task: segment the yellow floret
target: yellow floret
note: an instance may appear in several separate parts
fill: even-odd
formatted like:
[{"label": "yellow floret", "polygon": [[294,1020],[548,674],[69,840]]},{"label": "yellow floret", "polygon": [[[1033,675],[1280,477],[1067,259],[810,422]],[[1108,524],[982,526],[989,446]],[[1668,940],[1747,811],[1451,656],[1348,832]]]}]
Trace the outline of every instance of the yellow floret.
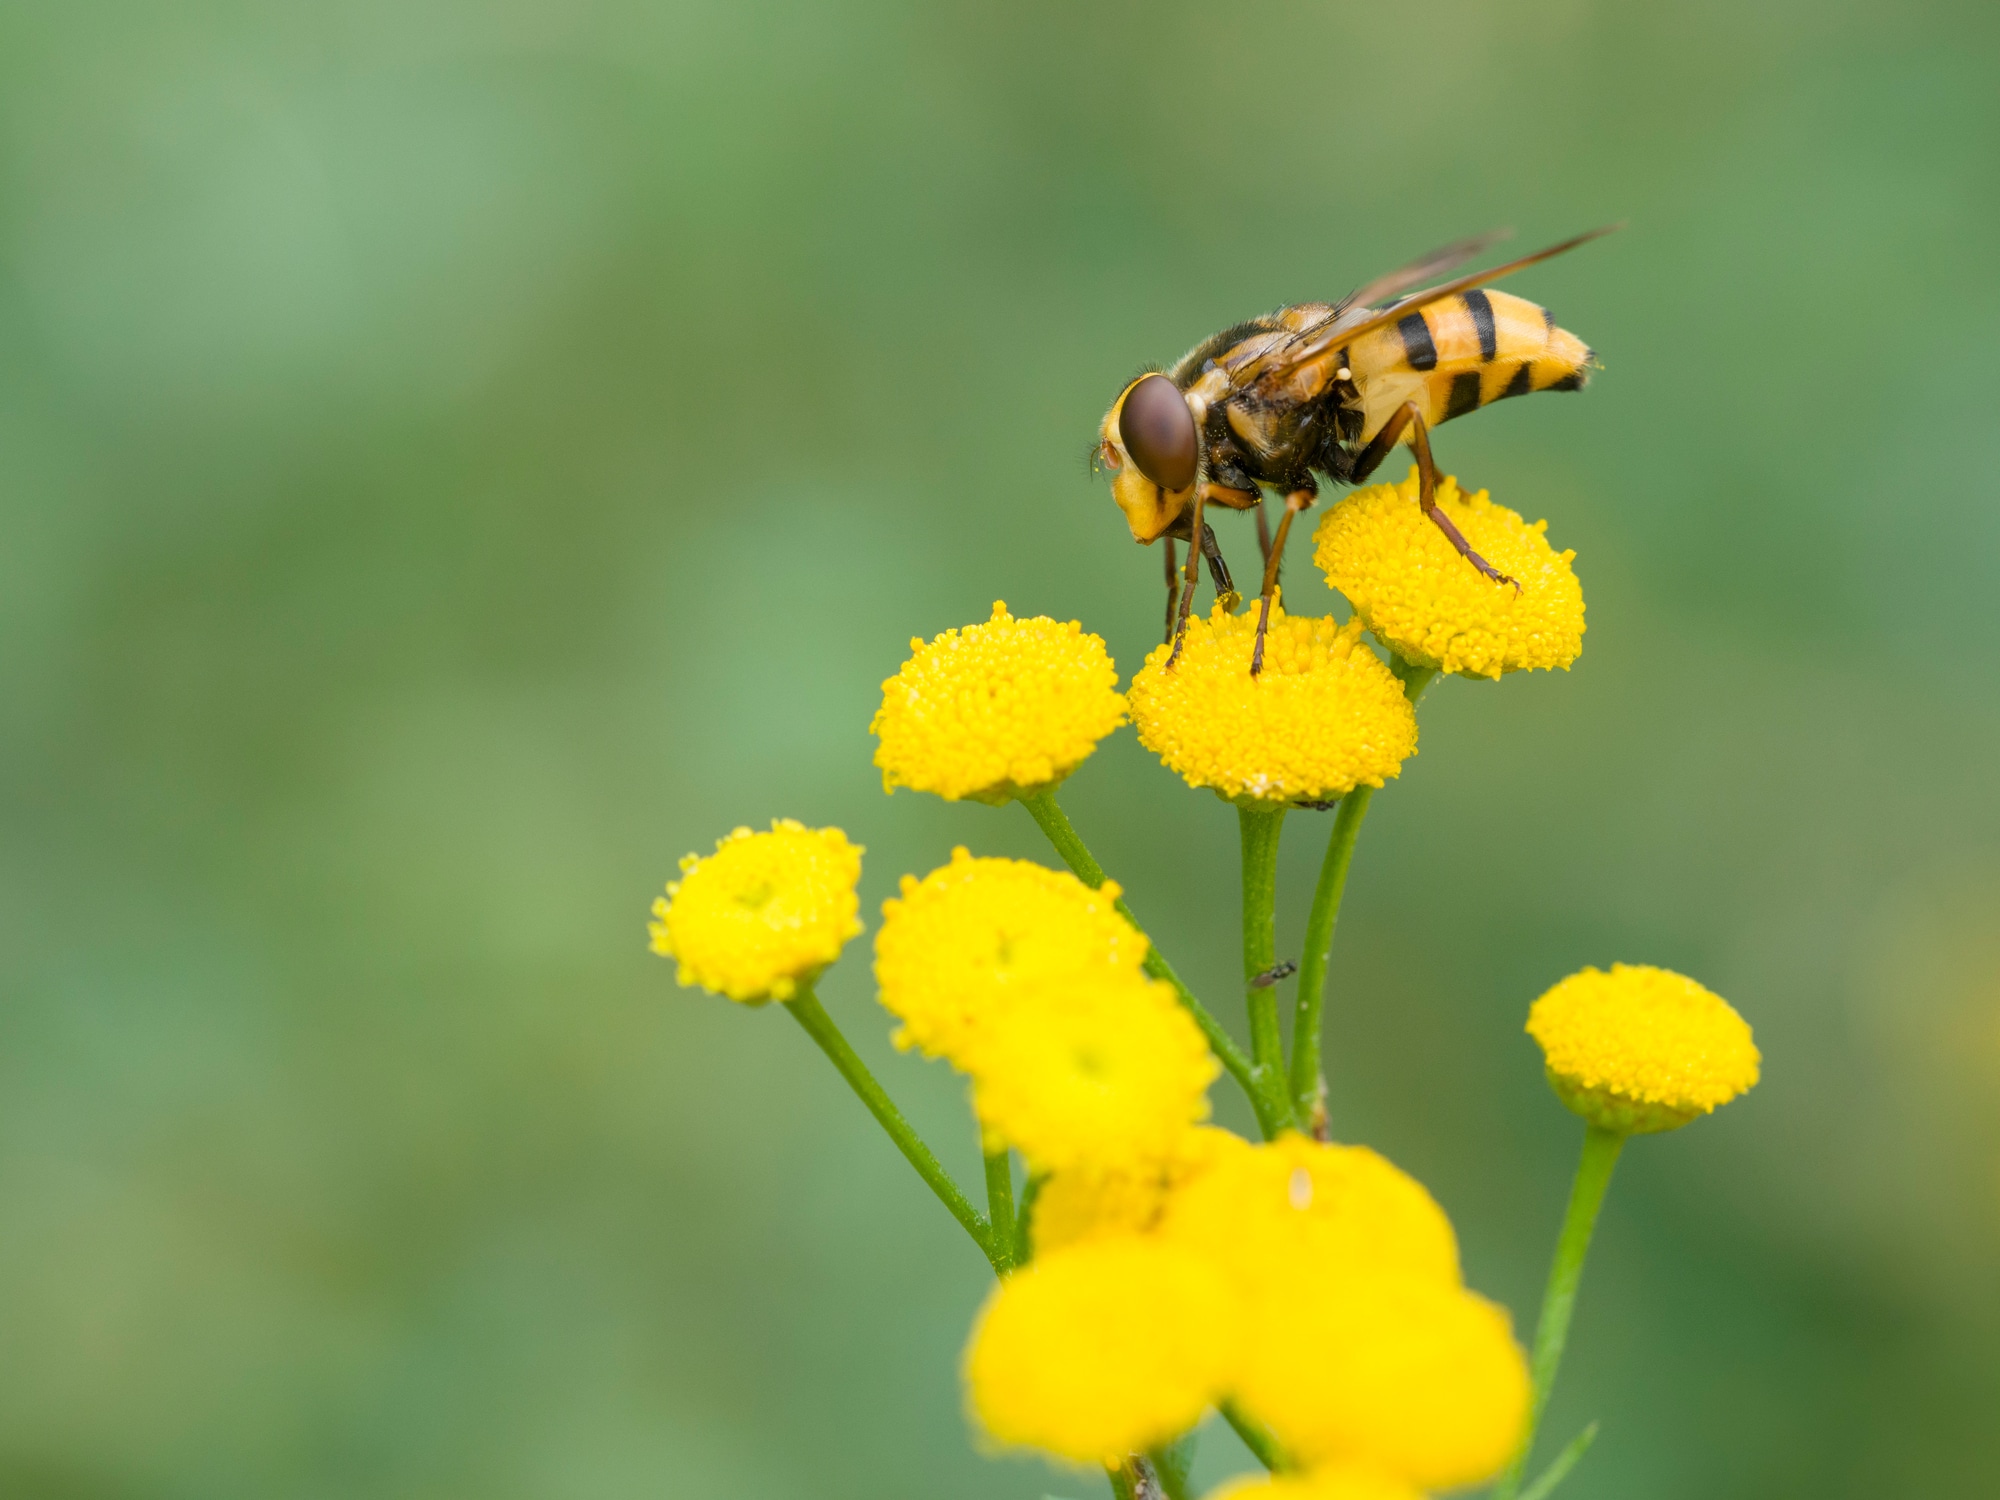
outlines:
[{"label": "yellow floret", "polygon": [[1379,1273],[1308,1280],[1253,1321],[1237,1393],[1245,1410],[1269,1429],[1290,1456],[1308,1465],[1342,1462],[1367,1466],[1430,1490],[1473,1484],[1492,1476],[1509,1460],[1520,1438],[1530,1399],[1529,1373],[1504,1310],[1468,1292],[1420,1276]]},{"label": "yellow floret", "polygon": [[1114,1463],[1189,1429],[1224,1388],[1235,1363],[1240,1319],[1227,1281],[1200,1256],[1141,1237],[1102,1239],[1041,1259],[1000,1283],[980,1315],[964,1360],[968,1406],[983,1430],[1001,1444],[1034,1447],[1080,1463]]},{"label": "yellow floret", "polygon": [[1037,1256],[1109,1234],[1152,1231],[1159,1225],[1171,1197],[1225,1158],[1252,1150],[1249,1143],[1227,1130],[1203,1126],[1184,1132],[1167,1157],[1082,1166],[1048,1176],[1035,1199],[1031,1223],[1034,1249]]},{"label": "yellow floret", "polygon": [[1397,1270],[1456,1288],[1461,1276],[1455,1232],[1445,1214],[1423,1185],[1369,1148],[1318,1143],[1290,1131],[1271,1142],[1227,1154],[1175,1193],[1162,1222],[1161,1234],[1208,1253],[1232,1268],[1247,1289],[1268,1289],[1281,1297],[1288,1282],[1301,1276],[1323,1277],[1336,1271]]},{"label": "yellow floret", "polygon": [[1218,604],[1209,618],[1189,620],[1182,654],[1169,670],[1169,646],[1155,648],[1128,690],[1130,707],[1141,741],[1192,786],[1209,787],[1231,801],[1274,802],[1336,798],[1363,784],[1379,788],[1417,748],[1416,717],[1399,681],[1360,639],[1360,625],[1343,628],[1330,619],[1289,616],[1273,601],[1261,674],[1253,677],[1249,670],[1260,603],[1254,600],[1243,614],[1231,615]]},{"label": "yellow floret", "polygon": [[950,863],[922,878],[904,877],[900,897],[887,901],[876,941],[876,972],[882,1004],[902,1021],[896,1043],[962,1062],[981,1025],[1016,993],[1053,982],[1137,979],[1148,952],[1148,942],[1114,908],[1120,889],[1111,881],[1095,891],[1072,875],[1023,860],[972,857],[963,847],[954,849]]},{"label": "yellow floret", "polygon": [[1495,678],[1517,669],[1568,667],[1578,656],[1585,627],[1582,591],[1571,565],[1575,552],[1554,553],[1545,538],[1546,521],[1527,526],[1518,514],[1492,502],[1484,489],[1466,498],[1451,476],[1439,480],[1437,502],[1471,547],[1521,588],[1485,578],[1460,554],[1418,504],[1419,483],[1415,470],[1402,485],[1374,485],[1346,496],[1326,514],[1315,532],[1317,563],[1380,642],[1415,664],[1466,676]]},{"label": "yellow floret", "polygon": [[690,854],[681,861],[682,878],[652,905],[655,920],[649,927],[653,952],[678,959],[678,981],[752,1004],[792,998],[800,981],[808,981],[836,958],[847,940],[861,932],[856,891],[864,850],[835,828],[812,830],[793,820],[775,820],[768,834],[739,828],[718,842],[715,854],[705,858]]},{"label": "yellow floret", "polygon": [[1675,1128],[1729,1101],[1757,1084],[1761,1059],[1749,1026],[1728,1003],[1688,977],[1655,967],[1614,964],[1608,973],[1590,967],[1561,981],[1534,1003],[1526,1029],[1543,1048],[1551,1083],[1569,1107],[1596,1123],[1626,1134]]},{"label": "yellow floret", "polygon": [[1050,985],[1021,995],[992,1019],[962,1064],[973,1078],[973,1102],[988,1149],[1015,1147],[1036,1171],[1051,1172],[1169,1156],[1186,1130],[1208,1115],[1207,1087],[1220,1069],[1204,1038],[1167,983],[1140,978]]},{"label": "yellow floret", "polygon": [[1207,1500],[1425,1500],[1421,1492],[1406,1482],[1371,1469],[1343,1465],[1319,1468],[1305,1473],[1262,1476],[1234,1481],[1211,1493]]},{"label": "yellow floret", "polygon": [[1124,701],[1116,689],[1117,672],[1100,636],[1083,633],[1079,624],[1037,617],[1016,621],[998,601],[988,622],[945,631],[928,644],[913,638],[911,658],[883,686],[883,701],[869,728],[880,739],[875,756],[887,792],[904,785],[948,798],[1002,803],[1061,782],[1125,717]]}]

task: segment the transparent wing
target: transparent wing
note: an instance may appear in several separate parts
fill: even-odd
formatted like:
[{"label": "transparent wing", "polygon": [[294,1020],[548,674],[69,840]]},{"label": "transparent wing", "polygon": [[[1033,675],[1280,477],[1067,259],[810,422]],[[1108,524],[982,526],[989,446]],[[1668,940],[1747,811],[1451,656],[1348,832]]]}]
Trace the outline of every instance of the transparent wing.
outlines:
[{"label": "transparent wing", "polygon": [[1457,241],[1439,248],[1375,279],[1358,288],[1335,304],[1336,315],[1351,307],[1371,307],[1382,302],[1397,299],[1428,281],[1445,274],[1499,242],[1511,237],[1511,229],[1500,229]]},{"label": "transparent wing", "polygon": [[1228,367],[1232,386],[1239,387],[1270,372],[1295,367],[1337,345],[1348,343],[1398,320],[1416,310],[1489,283],[1566,252],[1623,227],[1622,222],[1592,230],[1494,268],[1461,276],[1413,295],[1380,310],[1371,310],[1366,304],[1353,303],[1330,319],[1302,332],[1297,338],[1245,360],[1241,366]]}]

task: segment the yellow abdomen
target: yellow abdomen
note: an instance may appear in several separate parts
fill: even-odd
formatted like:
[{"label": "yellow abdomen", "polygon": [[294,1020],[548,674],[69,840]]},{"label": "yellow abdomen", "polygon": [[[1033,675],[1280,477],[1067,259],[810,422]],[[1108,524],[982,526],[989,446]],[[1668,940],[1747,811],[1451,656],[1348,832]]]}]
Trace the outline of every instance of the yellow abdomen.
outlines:
[{"label": "yellow abdomen", "polygon": [[1505,292],[1473,290],[1429,305],[1359,339],[1344,353],[1365,412],[1361,440],[1369,440],[1404,402],[1415,400],[1427,424],[1433,426],[1505,397],[1551,390],[1579,390],[1586,382],[1593,353],[1578,337],[1558,327],[1544,308]]}]

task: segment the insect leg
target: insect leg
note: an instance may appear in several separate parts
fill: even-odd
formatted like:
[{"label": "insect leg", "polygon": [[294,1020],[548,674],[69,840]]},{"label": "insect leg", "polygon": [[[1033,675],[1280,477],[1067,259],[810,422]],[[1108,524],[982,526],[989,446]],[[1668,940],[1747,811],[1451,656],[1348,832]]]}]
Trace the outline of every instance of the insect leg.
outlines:
[{"label": "insect leg", "polygon": [[1256,508],[1256,528],[1261,557],[1268,564],[1271,552],[1272,538],[1269,525],[1267,508],[1260,490],[1258,506]]},{"label": "insect leg", "polygon": [[1286,495],[1285,508],[1275,539],[1267,557],[1262,587],[1259,619],[1250,668],[1253,677],[1261,672],[1268,621],[1279,580],[1283,554],[1294,519],[1317,498],[1317,486],[1309,478],[1305,484]]},{"label": "insect leg", "polygon": [[1173,537],[1167,536],[1165,540],[1165,577],[1167,593],[1163,640],[1172,640],[1174,632],[1179,592],[1179,576],[1176,544]]},{"label": "insect leg", "polygon": [[1411,421],[1420,418],[1415,402],[1406,402],[1385,423],[1374,439],[1354,457],[1342,477],[1350,484],[1357,486],[1365,482],[1400,442],[1404,432]]},{"label": "insect leg", "polygon": [[1199,540],[1205,525],[1203,518],[1204,499],[1201,487],[1197,485],[1194,494],[1189,529],[1190,549],[1181,586],[1181,598],[1173,638],[1173,647],[1166,664],[1168,670],[1175,664],[1183,646],[1192,603],[1199,579],[1199,571],[1202,555]]},{"label": "insect leg", "polygon": [[1201,528],[1201,550],[1207,562],[1210,575],[1217,596],[1224,604],[1225,609],[1233,610],[1240,597],[1235,589],[1212,526],[1205,524]]},{"label": "insect leg", "polygon": [[1436,502],[1436,473],[1425,424],[1412,403],[1404,409],[1411,411],[1414,423],[1413,444],[1416,454],[1420,485],[1420,503],[1426,516],[1440,529],[1456,550],[1484,576],[1496,582],[1511,584],[1518,595],[1520,588],[1518,581],[1494,568],[1474,550]]}]

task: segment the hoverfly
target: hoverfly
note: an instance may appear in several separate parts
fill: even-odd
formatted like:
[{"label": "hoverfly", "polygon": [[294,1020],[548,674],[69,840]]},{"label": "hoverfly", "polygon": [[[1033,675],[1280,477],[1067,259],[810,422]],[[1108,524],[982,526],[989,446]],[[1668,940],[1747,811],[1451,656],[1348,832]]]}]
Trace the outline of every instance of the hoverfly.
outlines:
[{"label": "hoverfly", "polygon": [[[1177,661],[1204,556],[1217,594],[1233,602],[1236,593],[1204,510],[1209,504],[1257,512],[1265,562],[1251,673],[1261,670],[1265,631],[1293,519],[1317,499],[1319,474],[1348,485],[1359,485],[1402,443],[1413,448],[1420,480],[1420,505],[1469,564],[1498,585],[1516,584],[1477,555],[1435,501],[1436,476],[1428,429],[1500,399],[1537,392],[1578,390],[1586,383],[1593,352],[1538,305],[1482,286],[1612,231],[1617,224],[1586,233],[1504,265],[1414,291],[1488,247],[1497,235],[1456,242],[1369,283],[1337,303],[1302,303],[1230,327],[1197,345],[1166,371],[1142,374],[1125,387],[1104,417],[1092,463],[1112,469],[1112,494],[1139,543],[1167,538],[1167,629]],[[1284,512],[1273,540],[1262,508],[1264,485],[1284,495]],[[1190,543],[1184,579],[1175,559],[1175,540]]]}]

